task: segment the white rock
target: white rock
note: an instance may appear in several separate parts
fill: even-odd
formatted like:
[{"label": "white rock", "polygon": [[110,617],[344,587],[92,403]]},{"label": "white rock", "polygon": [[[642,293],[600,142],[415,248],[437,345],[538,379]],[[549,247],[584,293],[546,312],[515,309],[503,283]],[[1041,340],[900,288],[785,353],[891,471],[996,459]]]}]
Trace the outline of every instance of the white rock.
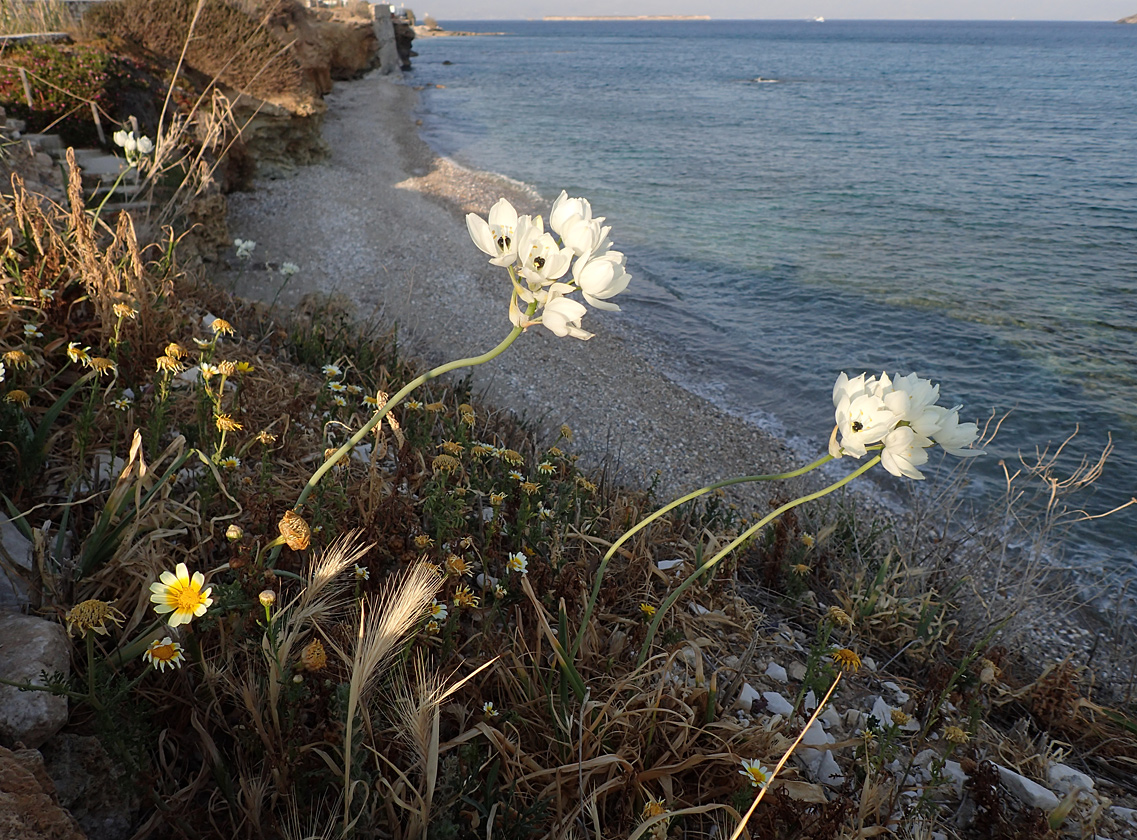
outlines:
[{"label": "white rock", "polygon": [[892,708],[886,703],[882,697],[878,696],[874,701],[870,713],[871,716],[875,718],[881,727],[887,727],[891,722],[891,714]]},{"label": "white rock", "polygon": [[[32,616],[0,613],[0,677],[11,681],[40,684],[40,672],[70,674],[70,647],[63,627],[59,624]],[[67,699],[42,691],[21,691],[14,686],[0,685],[0,744],[12,747],[17,740],[32,748],[36,748],[53,735],[66,723],[68,710]]]},{"label": "white rock", "polygon": [[681,557],[668,560],[662,560],[657,563],[657,568],[663,572],[670,571],[674,569],[679,569],[682,565],[684,561]]},{"label": "white rock", "polygon": [[870,672],[876,672],[878,668],[877,664],[874,659],[868,656],[861,657],[861,664],[864,669]]},{"label": "white rock", "polygon": [[767,711],[771,714],[781,715],[787,719],[793,714],[793,708],[792,704],[777,692],[769,691],[761,693],[766,703]]},{"label": "white rock", "polygon": [[5,515],[0,522],[0,611],[19,611],[29,603],[26,573],[30,573],[33,563],[32,557],[33,545]]},{"label": "white rock", "polygon": [[768,665],[765,671],[765,675],[778,682],[785,683],[788,681],[788,675],[786,669],[780,665],[771,661]]},{"label": "white rock", "polygon": [[903,691],[896,682],[886,681],[882,685],[894,693],[897,703],[902,704],[906,703],[910,699],[910,695]]},{"label": "white rock", "polygon": [[1137,809],[1132,809],[1114,805],[1110,809],[1117,818],[1125,822],[1137,825]]},{"label": "white rock", "polygon": [[802,706],[803,711],[810,715],[817,707],[817,699],[813,690],[809,690],[804,696]]},{"label": "white rock", "polygon": [[689,605],[691,612],[696,615],[703,615],[708,614],[710,610],[697,603],[693,601]]},{"label": "white rock", "polygon": [[843,722],[841,715],[832,705],[829,705],[818,718],[829,727],[833,728],[842,726]]},{"label": "white rock", "polygon": [[1049,767],[1048,774],[1048,783],[1051,789],[1057,793],[1063,795],[1074,789],[1078,789],[1089,792],[1093,792],[1095,783],[1091,777],[1064,764],[1054,764]]},{"label": "white rock", "polygon": [[844,777],[830,750],[825,750],[816,761],[811,764],[809,768],[810,774],[814,781],[831,788],[840,788],[844,783]]},{"label": "white rock", "polygon": [[734,704],[734,708],[743,710],[749,713],[753,710],[753,703],[763,696],[748,683],[744,683]]},{"label": "white rock", "polygon": [[808,747],[816,747],[830,744],[835,742],[835,738],[826,732],[819,721],[814,721],[804,733],[801,742],[804,745]]},{"label": "white rock", "polygon": [[796,681],[800,681],[805,678],[806,668],[804,663],[798,662],[792,662],[788,669],[789,676]]},{"label": "white rock", "polygon": [[1002,784],[1007,788],[1009,792],[1025,804],[1049,812],[1058,806],[1059,800],[1054,793],[1037,783],[1011,770],[1000,765],[995,765],[999,773]]}]

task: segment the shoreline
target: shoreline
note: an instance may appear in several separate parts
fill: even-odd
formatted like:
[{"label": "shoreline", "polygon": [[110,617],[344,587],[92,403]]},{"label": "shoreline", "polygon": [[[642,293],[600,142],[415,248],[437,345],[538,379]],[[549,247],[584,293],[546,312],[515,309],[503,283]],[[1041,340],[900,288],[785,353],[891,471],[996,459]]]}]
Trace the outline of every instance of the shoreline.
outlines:
[{"label": "shoreline", "polygon": [[[524,184],[494,173],[471,170],[435,153],[420,135],[413,116],[419,97],[411,86],[374,74],[338,85],[331,96],[324,131],[332,156],[281,180],[258,181],[254,192],[230,196],[230,233],[259,243],[255,259],[261,267],[292,261],[302,269],[281,295],[278,305],[292,305],[309,292],[340,293],[353,301],[361,318],[376,316],[397,327],[407,354],[428,366],[487,351],[508,333],[508,279],[503,269],[492,266],[469,239],[463,215],[471,211],[484,217],[493,201],[505,196],[521,212],[548,213],[548,202]],[[686,389],[666,376],[649,352],[656,348],[650,336],[637,340],[635,320],[590,309],[582,326],[596,335],[589,342],[557,337],[541,327],[532,328],[492,363],[450,376],[471,375],[472,391],[494,407],[535,422],[551,442],[563,422],[575,432],[571,447],[587,469],[604,469],[607,479],[641,488],[656,484],[659,499],[669,499],[735,475],[784,472],[809,463],[784,440]],[[1081,659],[1107,629],[1106,617],[1082,605],[1057,625],[1043,593],[1015,623],[1036,650],[1066,651]],[[726,498],[748,518],[768,512],[772,498],[786,499],[819,489],[835,479],[819,470],[792,481],[750,483],[729,489]],[[871,477],[831,496],[835,502],[852,491],[860,513],[911,526],[913,509],[887,501],[889,493]],[[280,285],[279,274],[249,270],[236,288],[243,296],[270,300]],[[980,563],[971,584],[988,599],[998,580]],[[1102,682],[1117,683],[1116,663],[1097,663]]]},{"label": "shoreline", "polygon": [[[503,195],[521,212],[548,212],[542,198],[521,184],[496,174],[472,171],[434,153],[420,136],[413,115],[418,96],[411,87],[374,75],[338,86],[329,99],[324,134],[333,152],[328,160],[300,170],[286,180],[258,181],[255,192],[230,196],[231,235],[258,242],[257,260],[296,262],[302,269],[282,295],[280,303],[294,303],[306,292],[340,292],[352,300],[364,317],[374,313],[396,324],[411,353],[430,365],[493,348],[508,330],[508,280],[504,270],[490,265],[468,238],[464,213],[486,214],[490,205]],[[589,467],[614,466],[616,480],[649,485],[659,471],[658,488],[666,496],[686,492],[733,475],[784,471],[801,465],[786,442],[690,393],[664,376],[636,344],[633,325],[618,314],[589,310],[583,325],[596,336],[588,341],[557,337],[540,327],[529,329],[503,356],[472,372],[473,385],[491,404],[538,421],[545,430],[557,430],[565,422],[574,432],[573,449]],[[740,506],[761,511],[771,496],[791,492],[785,483],[750,485],[730,495]],[[251,270],[237,289],[246,296],[271,299],[278,281],[259,282]],[[304,214],[287,208],[305,206]]]}]

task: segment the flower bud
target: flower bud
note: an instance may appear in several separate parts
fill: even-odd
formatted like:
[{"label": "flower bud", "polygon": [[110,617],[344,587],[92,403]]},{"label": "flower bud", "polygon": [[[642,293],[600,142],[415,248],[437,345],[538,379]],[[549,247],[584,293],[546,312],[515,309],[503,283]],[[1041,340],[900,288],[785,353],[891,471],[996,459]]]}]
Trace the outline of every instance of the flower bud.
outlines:
[{"label": "flower bud", "polygon": [[258,598],[259,602],[265,607],[270,607],[275,603],[276,597],[276,593],[270,589],[265,589],[259,593]]},{"label": "flower bud", "polygon": [[242,539],[244,535],[243,529],[239,526],[235,524],[230,524],[227,529],[225,534],[226,538],[229,542],[236,542]]}]

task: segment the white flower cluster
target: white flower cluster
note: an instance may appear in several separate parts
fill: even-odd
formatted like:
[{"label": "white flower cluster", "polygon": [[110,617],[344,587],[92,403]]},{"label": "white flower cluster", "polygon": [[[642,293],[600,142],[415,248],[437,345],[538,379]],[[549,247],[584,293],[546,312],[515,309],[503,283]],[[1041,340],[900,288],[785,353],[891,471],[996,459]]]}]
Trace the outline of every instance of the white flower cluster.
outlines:
[{"label": "white flower cluster", "polygon": [[[514,287],[510,303],[510,319],[516,326],[525,327],[540,323],[558,336],[588,339],[593,335],[581,329],[581,319],[587,311],[586,306],[566,296],[578,291],[589,305],[599,309],[619,310],[609,299],[625,290],[631,278],[625,270],[625,254],[611,249],[610,226],[603,226],[604,217],[593,217],[590,203],[585,198],[571,198],[563,190],[552,206],[549,217],[550,232],[546,232],[541,216],[518,215],[512,205],[503,198],[491,207],[487,221],[472,213],[467,215],[467,226],[474,244],[490,257],[490,264],[509,268]],[[519,302],[536,307],[530,315]]]},{"label": "white flower cluster", "polygon": [[113,139],[116,144],[124,149],[129,164],[134,165],[142,157],[148,155],[154,151],[154,144],[148,137],[144,136],[136,138],[133,132],[128,132],[123,129],[114,133]]},{"label": "white flower cluster", "polygon": [[236,249],[236,257],[241,260],[249,260],[257,246],[256,242],[252,240],[244,240],[239,238],[235,238],[232,243]]},{"label": "white flower cluster", "polygon": [[881,445],[881,464],[893,475],[919,479],[925,478],[916,468],[928,461],[927,449],[937,443],[947,452],[960,457],[973,457],[984,453],[968,448],[977,439],[978,431],[976,423],[959,423],[958,412],[961,406],[947,409],[935,404],[939,397],[939,386],[914,374],[890,379],[885,372],[879,378],[861,375],[853,379],[841,372],[833,389],[836,424],[829,446],[830,453],[835,459],[847,454],[858,459],[866,454],[868,446]]}]

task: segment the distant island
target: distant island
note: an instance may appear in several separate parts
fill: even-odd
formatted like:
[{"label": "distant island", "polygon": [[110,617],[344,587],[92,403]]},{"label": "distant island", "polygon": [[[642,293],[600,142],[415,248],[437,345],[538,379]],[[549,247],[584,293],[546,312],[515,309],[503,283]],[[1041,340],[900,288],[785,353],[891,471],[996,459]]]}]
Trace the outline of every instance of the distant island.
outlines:
[{"label": "distant island", "polygon": [[543,21],[694,21],[707,21],[711,19],[709,15],[642,15],[622,16],[612,15],[610,16],[544,16]]},{"label": "distant island", "polygon": [[1129,24],[1137,24],[1137,13],[1128,17],[1121,19],[1117,21],[1118,23]]}]

